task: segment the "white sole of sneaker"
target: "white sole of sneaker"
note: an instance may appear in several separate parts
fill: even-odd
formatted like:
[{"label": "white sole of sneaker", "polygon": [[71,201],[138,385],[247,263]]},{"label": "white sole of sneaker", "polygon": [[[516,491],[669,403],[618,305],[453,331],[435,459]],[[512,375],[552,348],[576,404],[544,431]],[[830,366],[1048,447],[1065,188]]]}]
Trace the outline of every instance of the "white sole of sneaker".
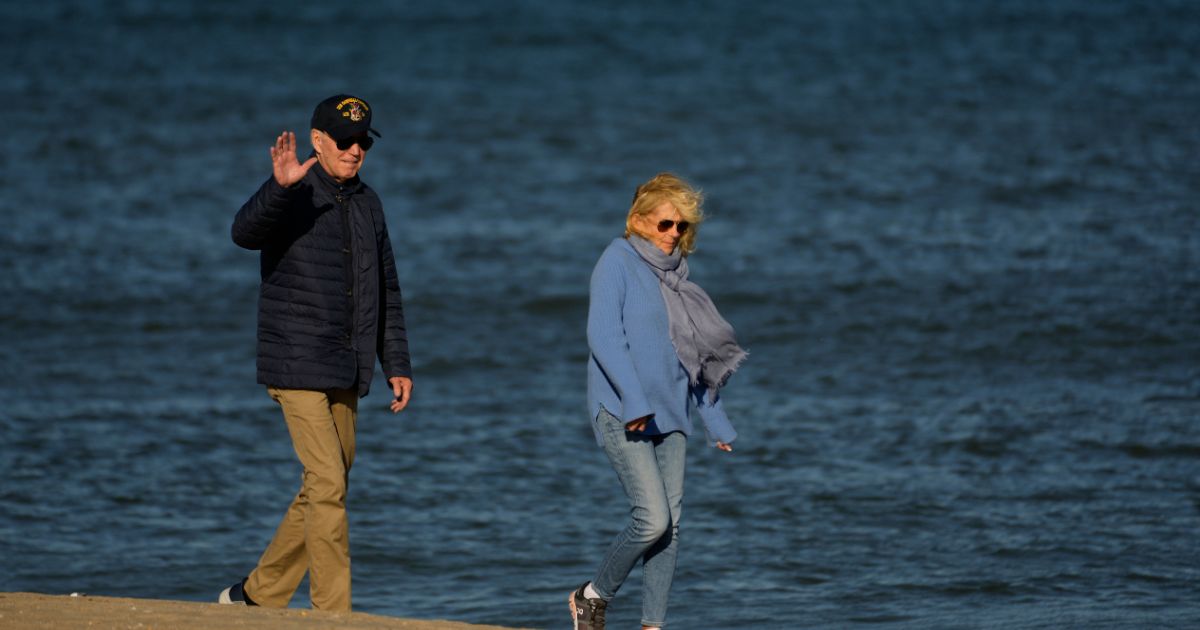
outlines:
[{"label": "white sole of sneaker", "polygon": [[220,594],[217,600],[219,604],[238,605],[246,605],[245,601],[233,601],[230,596],[232,586],[223,590]]}]

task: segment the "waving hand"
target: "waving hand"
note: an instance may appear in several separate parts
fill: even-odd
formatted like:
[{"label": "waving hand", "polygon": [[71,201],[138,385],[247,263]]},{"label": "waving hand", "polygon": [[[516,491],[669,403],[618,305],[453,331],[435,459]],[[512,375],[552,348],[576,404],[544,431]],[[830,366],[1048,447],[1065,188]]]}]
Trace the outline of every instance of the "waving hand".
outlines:
[{"label": "waving hand", "polygon": [[302,164],[298,160],[296,153],[296,138],[293,132],[285,131],[277,139],[274,145],[270,149],[270,153],[273,164],[273,172],[275,180],[283,187],[289,187],[300,181],[317,160],[314,156]]}]

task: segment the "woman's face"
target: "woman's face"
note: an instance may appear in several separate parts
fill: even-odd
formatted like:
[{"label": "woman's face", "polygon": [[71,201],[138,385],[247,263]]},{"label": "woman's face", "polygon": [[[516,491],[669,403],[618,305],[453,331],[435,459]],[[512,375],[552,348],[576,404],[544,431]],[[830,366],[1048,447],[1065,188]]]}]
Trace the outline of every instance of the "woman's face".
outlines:
[{"label": "woman's face", "polygon": [[639,234],[667,254],[671,254],[677,246],[680,239],[690,226],[683,218],[680,212],[668,201],[664,201],[652,211],[644,215],[635,216],[634,223]]}]

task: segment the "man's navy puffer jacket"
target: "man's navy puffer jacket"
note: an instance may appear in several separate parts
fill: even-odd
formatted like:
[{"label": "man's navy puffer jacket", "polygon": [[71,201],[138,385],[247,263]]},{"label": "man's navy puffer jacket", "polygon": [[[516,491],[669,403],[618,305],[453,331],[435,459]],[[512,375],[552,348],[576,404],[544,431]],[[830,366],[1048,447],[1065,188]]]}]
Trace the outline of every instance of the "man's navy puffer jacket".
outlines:
[{"label": "man's navy puffer jacket", "polygon": [[367,395],[376,354],[386,377],[412,376],[400,289],[380,198],[357,177],[340,185],[316,163],[297,185],[284,189],[271,176],[237,213],[231,230],[234,243],[244,248],[261,251],[261,284],[258,307],[257,382],[279,388],[320,390],[357,387],[360,396]]}]

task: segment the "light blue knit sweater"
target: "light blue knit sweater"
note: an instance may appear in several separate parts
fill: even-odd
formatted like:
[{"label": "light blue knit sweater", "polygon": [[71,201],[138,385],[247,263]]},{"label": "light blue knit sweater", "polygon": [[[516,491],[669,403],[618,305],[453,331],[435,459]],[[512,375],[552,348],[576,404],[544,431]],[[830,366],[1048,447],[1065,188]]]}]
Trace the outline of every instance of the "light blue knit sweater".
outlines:
[{"label": "light blue knit sweater", "polygon": [[616,238],[605,250],[594,268],[591,280],[587,335],[590,352],[588,371],[588,404],[597,443],[603,444],[596,420],[601,406],[625,422],[654,414],[644,433],[652,435],[680,431],[689,436],[693,427],[689,417],[689,399],[694,403],[705,425],[710,443],[732,443],[737,436],[718,397],[710,401],[704,383],[692,387],[670,339],[667,314],[658,279],[625,238]]}]

